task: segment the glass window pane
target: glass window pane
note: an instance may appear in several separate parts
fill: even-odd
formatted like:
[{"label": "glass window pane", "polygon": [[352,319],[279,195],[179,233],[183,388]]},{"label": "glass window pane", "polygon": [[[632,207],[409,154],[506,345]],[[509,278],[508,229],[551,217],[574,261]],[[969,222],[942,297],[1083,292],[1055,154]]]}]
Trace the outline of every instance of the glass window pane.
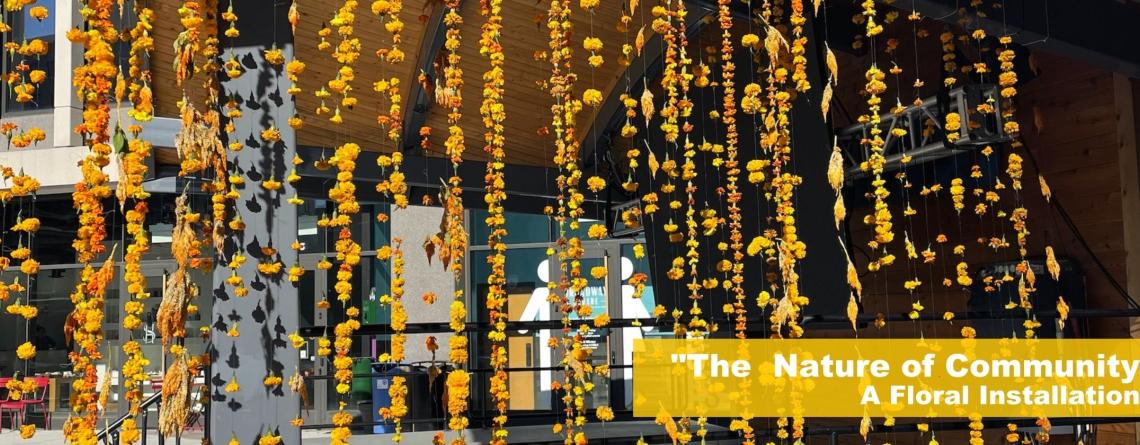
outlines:
[{"label": "glass window pane", "polygon": [[[549,217],[537,214],[506,212],[505,216],[508,233],[503,242],[510,244],[551,242],[551,226]],[[471,245],[486,245],[489,232],[489,228],[485,222],[487,215],[486,210],[480,209],[470,211]]]},{"label": "glass window pane", "polygon": [[[23,37],[27,39],[49,37],[54,35],[55,1],[40,1],[24,9],[23,28]],[[29,15],[33,6],[40,6],[48,9],[48,15],[46,19],[42,21],[37,20]]]}]

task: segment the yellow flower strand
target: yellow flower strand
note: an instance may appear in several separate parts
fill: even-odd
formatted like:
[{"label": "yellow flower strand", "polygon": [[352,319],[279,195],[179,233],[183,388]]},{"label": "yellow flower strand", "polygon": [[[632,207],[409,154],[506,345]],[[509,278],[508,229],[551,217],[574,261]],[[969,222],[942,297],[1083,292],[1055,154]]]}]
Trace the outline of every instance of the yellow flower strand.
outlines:
[{"label": "yellow flower strand", "polygon": [[119,34],[110,20],[114,4],[107,0],[87,1],[85,8],[86,32],[74,28],[67,33],[70,41],[84,45],[84,64],[74,69],[73,84],[84,103],[83,121],[75,130],[84,136],[90,152],[80,163],[82,178],[73,194],[73,203],[79,214],[79,229],[73,243],[79,262],[85,266],[71,299],[75,307],[65,324],[65,330],[71,331],[77,348],[69,353],[74,372],[80,377],[73,382],[72,405],[74,409],[65,426],[67,440],[72,443],[93,443],[99,408],[98,404],[96,363],[103,358],[100,349],[103,341],[104,291],[113,273],[110,256],[97,274],[91,266],[96,257],[105,252],[104,240],[106,233],[102,201],[111,196],[107,175],[102,169],[109,164],[112,151],[109,138],[111,86],[118,74],[112,46]]},{"label": "yellow flower strand", "polygon": [[[738,185],[740,170],[738,155],[739,138],[736,121],[736,102],[734,48],[732,37],[733,20],[731,8],[731,0],[718,0],[718,21],[722,36],[720,52],[721,64],[721,84],[723,97],[721,119],[726,128],[725,141],[726,158],[724,165],[726,169],[726,201],[728,206],[730,253],[726,252],[726,256],[730,256],[731,277],[725,287],[730,286],[734,299],[732,306],[732,313],[734,317],[734,336],[743,341],[746,337],[747,320],[746,295],[743,288],[744,258],[742,232],[742,217],[739,203],[743,197]],[[739,432],[742,436],[742,445],[754,445],[755,433],[749,422],[752,418],[750,409],[751,401],[747,396],[751,383],[746,380],[741,382],[739,389],[744,396],[739,401],[741,416],[730,423],[730,430]],[[747,349],[742,342],[738,350],[744,359],[748,358]]]},{"label": "yellow flower strand", "polygon": [[[463,278],[463,259],[467,245],[467,234],[464,225],[464,206],[462,200],[461,178],[458,173],[465,152],[464,133],[460,124],[462,116],[462,102],[463,72],[459,65],[461,60],[459,50],[461,43],[460,29],[464,19],[459,15],[460,0],[447,0],[444,5],[447,9],[444,18],[446,30],[444,47],[448,52],[443,71],[444,85],[437,87],[437,101],[448,109],[448,135],[444,143],[446,154],[452,163],[452,175],[440,193],[440,201],[445,205],[444,233],[434,238],[441,261],[453,274],[453,279],[457,282]],[[464,332],[467,313],[463,290],[458,289],[453,292],[453,300],[449,309],[450,326],[453,332],[449,340],[449,360],[458,368],[448,376],[447,383],[449,390],[448,402],[449,426],[456,434],[453,445],[465,444],[462,431],[468,426],[467,411],[467,396],[470,377],[460,368],[468,365],[467,338]]]},{"label": "yellow flower strand", "polygon": [[480,3],[480,13],[486,19],[481,29],[480,52],[489,59],[489,69],[483,74],[484,86],[480,114],[488,130],[484,135],[484,150],[490,157],[486,170],[485,180],[486,184],[485,201],[488,207],[485,222],[489,229],[488,242],[491,252],[486,259],[492,270],[487,279],[489,287],[486,302],[489,318],[494,328],[488,335],[491,344],[490,363],[495,372],[489,379],[489,392],[499,414],[493,418],[491,444],[496,445],[505,445],[507,441],[506,421],[509,398],[508,375],[505,369],[508,364],[505,327],[508,320],[506,283],[506,245],[504,239],[507,233],[503,203],[506,199],[504,166],[505,162],[505,137],[504,124],[506,113],[502,100],[505,85],[504,72],[505,56],[500,42],[502,26],[502,0],[489,0]]},{"label": "yellow flower strand", "polygon": [[[556,382],[554,391],[563,391],[565,437],[585,436],[583,432],[574,433],[575,427],[585,422],[584,409],[584,384],[578,388],[575,382],[584,380],[583,371],[572,371],[572,361],[586,359],[589,351],[582,348],[580,331],[576,334],[571,327],[570,313],[583,314],[581,291],[586,287],[587,281],[582,275],[579,259],[584,253],[580,237],[568,235],[578,228],[584,197],[577,188],[582,173],[578,168],[578,143],[575,134],[575,119],[583,104],[573,95],[574,75],[571,69],[572,51],[570,41],[573,25],[570,19],[572,11],[569,0],[551,0],[547,16],[550,49],[548,59],[551,65],[551,74],[547,85],[553,101],[551,108],[555,148],[554,163],[559,166],[559,175],[556,180],[559,193],[557,209],[548,209],[548,213],[552,213],[558,225],[557,251],[561,276],[557,283],[551,282],[562,316],[563,338],[550,346],[561,346],[564,359],[562,363],[565,382]],[[568,297],[574,293],[573,303]]]},{"label": "yellow flower strand", "polygon": [[[127,144],[128,151],[120,160],[122,171],[118,192],[121,203],[125,204],[127,197],[135,200],[134,207],[126,212],[127,234],[133,239],[123,255],[124,267],[123,278],[131,299],[124,304],[123,328],[133,332],[141,326],[141,316],[144,311],[144,301],[150,297],[141,270],[141,258],[149,249],[149,235],[143,230],[148,210],[146,200],[149,194],[142,190],[142,183],[147,171],[146,159],[151,155],[151,143],[141,137],[142,126],[134,125],[128,131],[134,136]],[[138,122],[148,122],[153,116],[152,92],[149,86],[150,72],[144,65],[153,49],[154,42],[150,34],[153,18],[153,10],[142,7],[136,2],[138,22],[128,35],[131,41],[128,77],[132,107],[127,113]],[[126,358],[122,365],[125,393],[129,413],[137,415],[142,398],[141,384],[149,378],[145,371],[150,362],[146,359],[138,342],[130,339],[121,346]],[[121,442],[130,445],[142,438],[134,418],[131,417],[124,421],[120,437]]]},{"label": "yellow flower strand", "polygon": [[[328,192],[328,198],[336,204],[333,214],[323,221],[325,227],[337,230],[337,238],[334,246],[337,260],[335,291],[344,311],[344,320],[334,327],[333,350],[335,354],[332,360],[336,392],[344,396],[351,388],[353,360],[350,355],[355,331],[360,328],[360,309],[351,305],[352,281],[355,267],[360,264],[361,247],[351,236],[352,217],[360,212],[360,205],[356,198],[353,178],[361,146],[351,142],[346,142],[336,148],[334,155],[327,161],[338,169],[337,182]],[[329,22],[340,39],[335,48],[324,40],[334,31],[326,27],[319,31],[322,42],[318,47],[322,51],[331,50],[331,57],[340,65],[333,79],[327,81],[326,86],[314,93],[322,102],[317,114],[325,114],[325,100],[336,95],[339,99],[335,112],[328,120],[335,125],[342,125],[341,107],[352,109],[358,100],[350,94],[355,74],[354,66],[360,56],[361,46],[360,39],[354,36],[355,12],[359,3],[355,0],[345,0],[333,15]],[[346,445],[351,434],[348,426],[352,421],[352,415],[345,411],[347,403],[343,398],[338,404],[338,410],[333,416],[333,429],[330,435],[330,445]]]}]

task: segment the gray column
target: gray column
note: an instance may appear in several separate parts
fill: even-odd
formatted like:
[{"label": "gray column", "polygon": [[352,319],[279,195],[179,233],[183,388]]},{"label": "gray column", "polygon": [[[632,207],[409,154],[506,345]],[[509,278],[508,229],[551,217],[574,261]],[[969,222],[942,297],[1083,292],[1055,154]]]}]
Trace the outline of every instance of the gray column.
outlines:
[{"label": "gray column", "polygon": [[[297,208],[286,200],[294,194],[294,188],[285,181],[296,149],[294,132],[287,124],[287,119],[294,114],[294,103],[286,92],[289,83],[281,67],[271,66],[264,60],[263,51],[275,44],[282,50],[287,60],[293,58],[292,35],[286,17],[289,3],[233,2],[241,35],[233,44],[237,58],[244,66],[245,74],[233,80],[223,77],[224,93],[239,100],[243,116],[234,122],[236,130],[232,136],[246,145],[244,149],[230,155],[231,167],[246,179],[234,209],[246,224],[245,232],[228,234],[225,250],[215,270],[213,290],[203,290],[203,295],[213,298],[211,348],[214,358],[209,377],[213,384],[211,396],[209,434],[211,443],[225,444],[235,435],[242,444],[257,443],[257,437],[273,431],[281,436],[285,445],[299,445],[301,432],[289,422],[300,415],[299,396],[288,388],[288,381],[298,369],[299,354],[287,337],[298,329],[298,290],[287,278],[287,270],[297,261],[297,253],[289,248],[297,235]],[[248,259],[238,272],[251,292],[240,299],[225,281],[231,272],[225,265],[235,251],[244,253]],[[257,272],[257,264],[275,260],[283,264],[283,272],[270,278]],[[261,131],[274,124],[281,131],[280,141],[270,143],[262,139]],[[228,337],[218,328],[239,322],[240,337]],[[262,188],[261,182],[272,177],[284,185],[277,192]],[[234,393],[226,393],[222,387],[235,375],[241,389]],[[262,381],[269,375],[279,376],[284,380],[280,386],[266,387]],[[278,252],[268,257],[262,253],[262,247],[274,247]],[[222,47],[227,48],[231,39],[222,37]],[[219,2],[219,9],[224,10],[230,2]]]}]

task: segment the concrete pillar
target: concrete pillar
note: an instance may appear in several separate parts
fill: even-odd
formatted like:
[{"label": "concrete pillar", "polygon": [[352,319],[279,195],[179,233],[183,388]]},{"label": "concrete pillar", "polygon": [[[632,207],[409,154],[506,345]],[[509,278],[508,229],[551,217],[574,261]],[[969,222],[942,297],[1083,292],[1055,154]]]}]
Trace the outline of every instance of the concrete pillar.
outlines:
[{"label": "concrete pillar", "polygon": [[[242,444],[257,443],[258,438],[267,432],[279,434],[284,445],[300,445],[300,430],[289,422],[300,415],[299,396],[288,388],[288,381],[298,369],[299,352],[293,348],[287,336],[298,329],[298,290],[287,278],[287,270],[297,261],[297,253],[288,247],[297,237],[297,209],[286,200],[294,194],[294,187],[285,182],[296,150],[295,133],[285,122],[294,112],[294,104],[286,91],[289,85],[282,68],[268,65],[262,53],[276,43],[287,59],[292,59],[293,50],[290,26],[286,18],[288,3],[233,2],[242,35],[233,43],[236,56],[247,69],[243,75],[233,80],[223,77],[226,96],[239,98],[243,116],[235,122],[234,138],[245,143],[245,149],[230,155],[231,170],[236,169],[246,180],[234,209],[246,224],[245,232],[228,234],[225,250],[214,273],[214,290],[203,289],[203,295],[214,300],[211,318],[215,322],[220,318],[226,323],[239,322],[240,337],[229,337],[215,329],[211,337],[211,350],[215,357],[209,376],[213,384],[210,408],[209,438],[211,443],[225,444],[235,435]],[[245,297],[235,297],[232,286],[224,284],[231,271],[224,264],[238,250],[248,257],[238,272],[251,292]],[[259,262],[276,260],[283,264],[283,272],[271,278],[257,271]],[[273,123],[280,131],[280,141],[270,143],[261,138],[261,131]],[[272,177],[284,184],[280,190],[270,192],[259,184]],[[224,393],[223,386],[235,375],[241,389],[234,393]],[[284,379],[280,386],[266,387],[262,382],[269,374]],[[272,246],[278,252],[268,258],[262,252],[262,248]],[[219,8],[223,10],[231,3],[219,1]],[[223,38],[223,46],[228,46],[228,39]]]}]

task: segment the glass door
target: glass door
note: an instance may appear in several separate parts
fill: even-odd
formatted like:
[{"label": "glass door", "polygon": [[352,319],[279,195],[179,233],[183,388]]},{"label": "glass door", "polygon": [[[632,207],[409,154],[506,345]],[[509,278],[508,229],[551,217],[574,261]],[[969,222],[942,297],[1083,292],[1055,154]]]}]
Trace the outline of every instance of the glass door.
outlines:
[{"label": "glass door", "polygon": [[[317,269],[318,262],[324,258],[324,254],[301,254],[298,261],[305,271],[297,285],[298,289],[298,319],[299,327],[304,328],[327,325],[328,310],[321,308],[319,303],[325,299],[328,280],[328,270]],[[305,393],[302,398],[302,419],[308,424],[325,422],[328,418],[328,386],[326,380],[305,378]],[[315,341],[307,341],[305,346],[300,349],[299,372],[308,377],[329,374],[327,360],[317,360]]]}]

